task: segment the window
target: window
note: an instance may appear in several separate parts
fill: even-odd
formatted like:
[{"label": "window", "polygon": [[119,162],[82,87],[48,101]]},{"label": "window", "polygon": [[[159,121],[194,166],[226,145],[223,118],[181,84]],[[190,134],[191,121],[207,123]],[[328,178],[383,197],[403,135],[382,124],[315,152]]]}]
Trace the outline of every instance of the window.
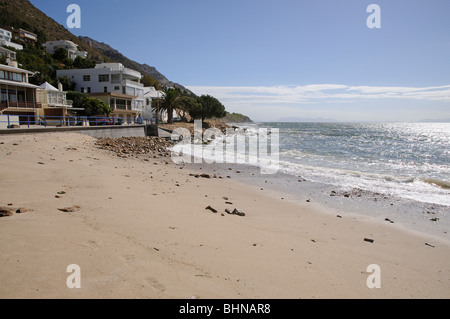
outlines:
[{"label": "window", "polygon": [[17,102],[17,92],[14,90],[8,90],[9,99],[7,99],[11,102]]},{"label": "window", "polygon": [[112,74],[111,77],[111,83],[121,83],[121,78],[120,74]]},{"label": "window", "polygon": [[8,96],[7,91],[6,89],[1,89],[1,93],[0,100],[2,102],[6,102],[8,100]]},{"label": "window", "polygon": [[83,75],[83,81],[85,82],[89,82],[91,79],[90,75]]},{"label": "window", "polygon": [[116,91],[120,91],[120,86],[115,86],[114,89]]},{"label": "window", "polygon": [[20,82],[25,82],[25,76],[23,74],[15,73],[14,76],[14,80]]},{"label": "window", "polygon": [[80,89],[81,93],[86,93],[84,91],[84,87],[80,87],[82,88]]},{"label": "window", "polygon": [[10,72],[5,71],[4,78],[11,81],[22,82],[24,82],[24,78],[22,74],[18,73]]},{"label": "window", "polygon": [[87,92],[87,93],[91,93],[91,87],[88,87]]},{"label": "window", "polygon": [[126,94],[129,95],[135,96],[135,88],[131,87],[126,87]]},{"label": "window", "polygon": [[108,92],[108,88],[106,87],[104,87],[104,93],[107,93]]},{"label": "window", "polygon": [[25,102],[25,92],[23,91],[17,91],[17,101],[20,102]]},{"label": "window", "polygon": [[109,82],[109,74],[102,74],[98,76],[98,81],[101,82]]},{"label": "window", "polygon": [[0,71],[0,79],[5,79],[5,71],[1,70]]}]

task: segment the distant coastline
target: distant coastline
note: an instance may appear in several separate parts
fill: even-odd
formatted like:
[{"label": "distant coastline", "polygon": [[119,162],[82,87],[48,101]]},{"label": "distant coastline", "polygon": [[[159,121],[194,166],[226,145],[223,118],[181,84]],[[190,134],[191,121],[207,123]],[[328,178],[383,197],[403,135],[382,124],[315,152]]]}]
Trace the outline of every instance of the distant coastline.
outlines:
[{"label": "distant coastline", "polygon": [[418,121],[418,123],[450,123],[450,118],[448,119],[427,119]]}]

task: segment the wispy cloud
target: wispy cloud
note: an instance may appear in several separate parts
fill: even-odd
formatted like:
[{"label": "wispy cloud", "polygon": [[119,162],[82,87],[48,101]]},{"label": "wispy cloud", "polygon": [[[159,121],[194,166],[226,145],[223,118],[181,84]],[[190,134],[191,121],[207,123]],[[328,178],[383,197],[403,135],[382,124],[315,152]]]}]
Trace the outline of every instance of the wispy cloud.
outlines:
[{"label": "wispy cloud", "polygon": [[[450,85],[423,87],[397,87],[375,86],[353,86],[337,84],[313,84],[301,86],[223,86],[193,86],[187,87],[197,94],[208,94],[216,97],[232,111],[237,110],[258,116],[264,112],[264,117],[269,118],[277,117],[282,112],[284,117],[291,114],[315,114],[326,109],[328,105],[341,105],[342,107],[334,107],[331,111],[347,112],[356,118],[357,113],[363,114],[374,110],[374,104],[378,102],[382,105],[392,105],[392,110],[400,104],[438,102],[441,106],[450,104]],[[442,115],[442,106],[439,111]]]},{"label": "wispy cloud", "polygon": [[343,100],[382,99],[419,99],[437,101],[450,101],[450,85],[429,87],[388,87],[366,86],[352,86],[333,84],[315,84],[317,85],[295,86],[260,86],[256,87],[218,86],[192,86],[188,88],[199,94],[210,94],[215,96],[220,99],[224,99],[228,101],[238,102],[251,101],[261,103],[310,103],[316,100]]}]

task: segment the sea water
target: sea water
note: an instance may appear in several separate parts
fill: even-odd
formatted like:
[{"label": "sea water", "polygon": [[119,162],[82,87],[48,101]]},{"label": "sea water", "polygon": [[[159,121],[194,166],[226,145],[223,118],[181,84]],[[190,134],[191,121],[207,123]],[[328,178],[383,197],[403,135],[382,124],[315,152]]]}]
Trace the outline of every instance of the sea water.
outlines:
[{"label": "sea water", "polygon": [[279,168],[281,172],[301,177],[307,180],[336,186],[345,189],[355,188],[422,202],[450,206],[450,123],[258,123],[241,125],[245,127],[247,134],[257,134],[260,128],[279,129]]},{"label": "sea water", "polygon": [[[279,164],[277,169],[282,173],[300,177],[312,182],[331,185],[343,189],[358,189],[421,202],[450,206],[450,123],[253,123],[237,125],[240,129],[234,134],[229,134],[212,142],[214,148],[225,150],[225,155],[219,154],[221,158],[238,162],[239,164],[266,165],[261,159],[248,158],[256,154],[249,154],[249,149],[256,149],[255,145],[247,144],[265,141],[271,148],[273,136],[260,136],[272,132],[279,132],[279,143],[276,148],[276,155],[270,149],[272,166],[275,156]],[[175,148],[176,152],[182,152],[206,159],[211,153],[187,144]],[[238,135],[245,136],[246,147],[236,147]],[[201,151],[198,155],[195,150]]]}]

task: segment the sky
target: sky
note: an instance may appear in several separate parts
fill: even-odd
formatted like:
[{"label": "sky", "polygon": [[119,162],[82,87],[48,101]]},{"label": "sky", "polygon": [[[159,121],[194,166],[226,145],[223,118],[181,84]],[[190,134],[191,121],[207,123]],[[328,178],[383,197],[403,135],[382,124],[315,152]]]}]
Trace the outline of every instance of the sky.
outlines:
[{"label": "sky", "polygon": [[[229,112],[243,113],[256,121],[276,121],[282,119],[334,119],[340,121],[417,121],[425,119],[450,119],[450,1],[446,0],[197,0],[53,0],[31,0],[32,4],[67,28],[68,6],[73,3],[81,7],[81,28],[68,29],[76,35],[83,35],[108,44],[133,60],[153,66],[170,80],[183,85],[198,95],[209,94],[219,99]],[[367,10],[370,4],[377,4],[377,10]],[[379,23],[379,28],[369,28],[372,23]]]}]

